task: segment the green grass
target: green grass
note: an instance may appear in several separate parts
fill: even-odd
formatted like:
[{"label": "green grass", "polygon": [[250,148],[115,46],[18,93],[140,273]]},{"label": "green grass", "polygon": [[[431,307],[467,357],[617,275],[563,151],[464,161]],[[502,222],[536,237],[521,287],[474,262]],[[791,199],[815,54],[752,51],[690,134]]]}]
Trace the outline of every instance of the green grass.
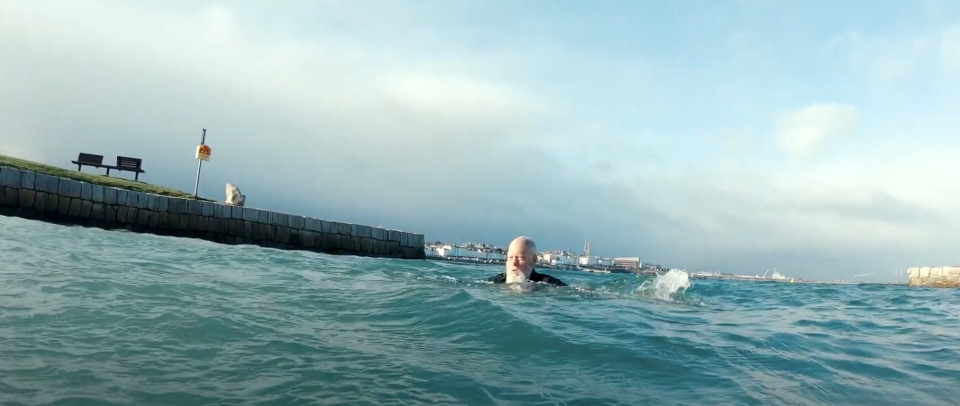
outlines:
[{"label": "green grass", "polygon": [[[80,172],[75,169],[71,170],[11,157],[0,155],[0,166],[14,168],[31,171],[40,174],[45,174],[104,186],[160,195],[183,198],[193,198],[192,193],[188,193],[174,189],[154,185],[140,181],[89,173]],[[106,170],[90,167],[84,167],[88,170]]]}]

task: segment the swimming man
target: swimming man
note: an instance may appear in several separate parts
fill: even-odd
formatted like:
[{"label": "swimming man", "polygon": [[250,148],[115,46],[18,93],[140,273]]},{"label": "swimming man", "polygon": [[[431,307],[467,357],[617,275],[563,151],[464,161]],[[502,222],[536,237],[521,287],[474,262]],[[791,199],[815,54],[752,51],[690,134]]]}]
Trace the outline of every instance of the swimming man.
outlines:
[{"label": "swimming man", "polygon": [[528,280],[534,282],[543,282],[555,286],[567,286],[564,282],[550,275],[538,273],[534,268],[537,258],[537,247],[533,240],[527,237],[521,236],[513,240],[508,248],[505,272],[489,278],[488,281],[495,283],[518,283]]}]

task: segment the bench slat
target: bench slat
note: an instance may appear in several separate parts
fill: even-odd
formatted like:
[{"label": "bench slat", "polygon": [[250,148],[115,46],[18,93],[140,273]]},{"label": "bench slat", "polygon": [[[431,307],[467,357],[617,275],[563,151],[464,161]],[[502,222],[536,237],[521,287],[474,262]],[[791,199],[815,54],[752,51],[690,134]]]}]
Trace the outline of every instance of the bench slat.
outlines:
[{"label": "bench slat", "polygon": [[79,153],[78,157],[77,162],[84,164],[95,165],[102,165],[103,160],[103,156],[94,154],[83,153]]},{"label": "bench slat", "polygon": [[117,167],[120,168],[125,169],[140,170],[142,165],[142,159],[137,158],[133,158],[118,156],[117,159]]},{"label": "bench slat", "polygon": [[142,168],[142,159],[136,158],[117,156],[116,166],[104,165],[102,155],[83,153],[79,153],[78,159],[71,163],[78,165],[78,171],[80,171],[82,166],[90,166],[107,169],[107,176],[109,176],[111,169],[123,171],[128,171],[136,173],[135,179],[138,180],[139,174],[146,172]]}]

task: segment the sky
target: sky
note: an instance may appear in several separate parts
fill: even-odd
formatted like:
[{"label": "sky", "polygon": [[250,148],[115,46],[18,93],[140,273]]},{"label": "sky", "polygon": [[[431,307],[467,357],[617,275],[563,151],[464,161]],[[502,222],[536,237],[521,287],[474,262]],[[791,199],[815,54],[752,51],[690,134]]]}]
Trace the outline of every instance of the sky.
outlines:
[{"label": "sky", "polygon": [[428,241],[483,242],[505,246],[517,235],[531,236],[542,249],[581,249],[588,239],[595,255],[632,256],[668,267],[759,274],[768,269],[803,278],[893,281],[896,268],[960,264],[960,182],[960,3],[953,1],[690,0],[686,1],[390,0],[189,1],[101,0],[0,0],[0,153],[69,168],[79,152],[144,158],[145,181],[192,192],[197,164],[193,154],[204,127],[213,153],[202,172],[200,195],[223,200],[227,182],[239,186],[249,206],[422,233]]}]

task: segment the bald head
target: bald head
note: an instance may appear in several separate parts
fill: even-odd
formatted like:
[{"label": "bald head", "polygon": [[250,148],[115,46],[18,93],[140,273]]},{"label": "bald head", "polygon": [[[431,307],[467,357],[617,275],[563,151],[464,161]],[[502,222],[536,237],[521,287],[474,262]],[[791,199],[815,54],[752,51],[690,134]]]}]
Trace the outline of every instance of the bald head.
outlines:
[{"label": "bald head", "polygon": [[510,244],[508,248],[506,266],[506,283],[521,282],[528,279],[534,268],[537,257],[537,248],[535,242],[527,236],[521,236],[514,239]]},{"label": "bald head", "polygon": [[537,247],[534,241],[528,237],[524,236],[521,236],[514,239],[507,250],[511,250],[515,248],[523,248],[531,253],[536,257],[537,251]]}]

